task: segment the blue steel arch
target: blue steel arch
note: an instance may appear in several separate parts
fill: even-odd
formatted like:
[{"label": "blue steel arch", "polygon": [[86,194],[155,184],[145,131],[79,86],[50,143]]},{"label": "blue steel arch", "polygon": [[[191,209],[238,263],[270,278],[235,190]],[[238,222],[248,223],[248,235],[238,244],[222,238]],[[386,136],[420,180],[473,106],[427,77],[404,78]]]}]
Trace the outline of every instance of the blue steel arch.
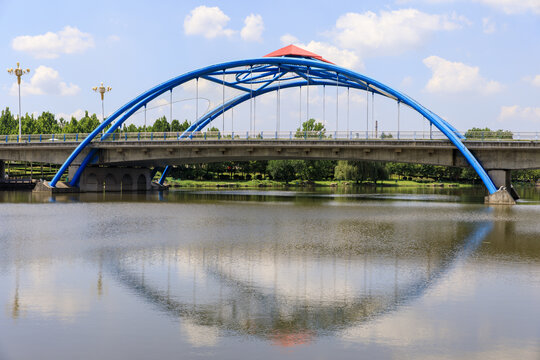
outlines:
[{"label": "blue steel arch", "polygon": [[[239,90],[245,93],[224,104],[218,106],[197,120],[186,132],[201,130],[224,111],[230,109],[248,99],[273,91],[289,87],[323,85],[355,88],[375,93],[393,99],[414,109],[439,129],[463,155],[468,162],[479,175],[491,195],[498,190],[484,168],[462,142],[463,136],[449,123],[408,96],[376,80],[350,70],[323,61],[302,58],[284,57],[270,57],[234,61],[217,64],[189,72],[169,80],[139,95],[121,107],[102,123],[82,141],[66,160],[50,183],[53,188],[71,164],[99,133],[110,126],[100,139],[105,140],[125,122],[131,115],[151,101],[167,91],[171,91],[176,87],[192,80],[201,78]],[[97,150],[92,149],[82,162],[77,172],[70,182],[70,186],[77,186],[82,171],[93,160]],[[235,82],[223,81],[219,76],[235,74]],[[270,86],[276,81],[280,81],[279,85]],[[259,86],[253,89],[253,85]]]}]

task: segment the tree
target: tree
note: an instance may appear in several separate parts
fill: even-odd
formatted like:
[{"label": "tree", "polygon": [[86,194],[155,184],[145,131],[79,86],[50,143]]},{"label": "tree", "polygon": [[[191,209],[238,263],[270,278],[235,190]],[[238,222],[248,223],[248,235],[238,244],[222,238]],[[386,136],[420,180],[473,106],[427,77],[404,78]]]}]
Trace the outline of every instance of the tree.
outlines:
[{"label": "tree", "polygon": [[325,180],[333,177],[334,173],[335,161],[329,160],[296,160],[293,164],[300,179],[305,180],[311,181],[318,180]]},{"label": "tree", "polygon": [[[324,126],[325,125],[320,122],[318,122],[313,118],[310,119],[302,123],[302,128],[297,128],[296,132],[295,137],[299,138],[307,135],[309,137],[313,137],[324,136],[326,130]],[[318,134],[313,134],[316,133]]]},{"label": "tree", "polygon": [[287,183],[296,178],[296,173],[293,161],[289,160],[269,160],[268,163],[267,170],[274,180],[283,181],[287,184]]},{"label": "tree", "polygon": [[4,135],[15,134],[17,133],[18,128],[18,124],[17,120],[13,115],[10,110],[9,107],[5,107],[7,108],[1,112],[0,119],[0,134]]},{"label": "tree", "polygon": [[470,129],[465,133],[465,139],[480,139],[484,140],[495,139],[512,139],[514,134],[510,131],[501,129],[494,131],[487,127],[485,128],[478,128],[474,127]]},{"label": "tree", "polygon": [[[65,122],[63,126],[62,127],[62,132],[65,133],[78,133],[79,131],[79,123],[75,117],[72,117],[70,121],[69,122]],[[59,120],[63,120],[62,118]]]},{"label": "tree", "polygon": [[171,123],[171,131],[176,132],[182,132],[187,130],[191,124],[191,123],[186,120],[182,123],[181,123],[176,119],[174,119]]},{"label": "tree", "polygon": [[34,133],[47,134],[60,133],[61,131],[60,127],[55,118],[53,114],[49,112],[44,112],[36,119],[35,129]]},{"label": "tree", "polygon": [[385,166],[382,164],[377,162],[355,161],[339,161],[335,169],[335,178],[338,180],[353,180],[358,183],[370,180],[376,182],[380,180],[384,180],[388,178],[388,173]]},{"label": "tree", "polygon": [[85,116],[83,116],[80,120],[78,124],[78,133],[90,133],[100,125],[100,122],[96,115],[97,114],[91,114],[93,115],[89,116],[88,111],[85,111]]},{"label": "tree", "polygon": [[136,125],[132,124],[131,124],[128,126],[127,127],[124,123],[123,130],[125,132],[138,132],[142,130],[142,129],[137,127]]},{"label": "tree", "polygon": [[343,160],[339,160],[335,168],[334,176],[336,180],[356,180],[358,174],[358,168],[351,164],[348,163],[350,162]]},{"label": "tree", "polygon": [[171,131],[171,126],[168,122],[165,116],[159,117],[161,118],[156,119],[154,123],[149,130],[153,132],[167,132]]}]

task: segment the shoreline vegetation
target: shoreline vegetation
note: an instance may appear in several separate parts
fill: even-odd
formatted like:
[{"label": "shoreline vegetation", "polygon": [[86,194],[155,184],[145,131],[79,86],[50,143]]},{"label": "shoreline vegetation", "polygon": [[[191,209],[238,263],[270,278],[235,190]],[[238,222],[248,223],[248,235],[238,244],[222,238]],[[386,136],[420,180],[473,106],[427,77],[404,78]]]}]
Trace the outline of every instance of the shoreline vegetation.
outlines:
[{"label": "shoreline vegetation", "polygon": [[212,180],[180,180],[167,177],[165,184],[173,188],[244,188],[248,189],[257,188],[293,188],[297,187],[306,188],[312,187],[343,188],[366,187],[415,187],[438,188],[461,188],[478,186],[478,184],[440,181],[442,182],[432,182],[428,183],[411,180],[383,180],[376,183],[370,182],[357,183],[353,181],[336,180],[328,181],[306,181],[298,180],[287,183],[273,180]]}]

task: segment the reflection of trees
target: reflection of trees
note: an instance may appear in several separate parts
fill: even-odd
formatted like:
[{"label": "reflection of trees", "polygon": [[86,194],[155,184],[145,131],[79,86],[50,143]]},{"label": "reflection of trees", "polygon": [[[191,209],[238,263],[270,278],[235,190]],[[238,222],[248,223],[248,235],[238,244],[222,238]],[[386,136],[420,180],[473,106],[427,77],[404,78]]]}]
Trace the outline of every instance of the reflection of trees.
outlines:
[{"label": "reflection of trees", "polygon": [[[113,250],[105,263],[120,282],[170,316],[186,319],[199,326],[213,327],[242,334],[259,336],[283,345],[298,342],[307,342],[314,336],[331,332],[364,322],[394,309],[423,295],[425,291],[476,249],[492,228],[492,223],[477,223],[473,229],[463,236],[465,240],[457,244],[449,243],[449,248],[428,247],[426,270],[403,282],[401,263],[410,261],[411,257],[386,257],[382,266],[369,265],[374,254],[361,247],[355,248],[349,244],[337,249],[331,249],[323,243],[294,247],[275,244],[268,246],[244,244],[224,244],[208,248],[203,245],[180,248],[173,251],[163,250],[148,257],[144,252],[122,253],[115,257]],[[383,290],[377,287],[349,293],[342,288],[334,289],[333,293],[322,286],[320,298],[305,289],[306,294],[287,294],[287,287],[277,281],[266,283],[249,272],[250,267],[268,267],[274,272],[287,264],[292,264],[290,268],[305,267],[307,261],[319,266],[311,266],[319,271],[303,277],[305,282],[315,282],[314,277],[323,276],[332,263],[346,261],[352,271],[339,273],[340,277],[349,277],[356,281],[354,277],[362,269],[371,266],[374,273],[391,270],[393,280],[382,278]],[[170,288],[176,282],[181,282],[183,278],[171,281],[168,273],[166,287],[161,280],[153,279],[147,266],[140,272],[147,262],[155,263],[156,259],[168,259],[169,264],[193,265],[193,273],[203,273],[219,291],[219,296],[200,296],[195,289],[200,279],[192,278],[193,301],[186,300],[185,290],[190,290],[188,285],[181,287],[180,296],[171,294]],[[357,263],[349,262],[353,253]],[[276,265],[270,267],[272,258]],[[418,260],[411,266],[418,267]],[[291,271],[290,278],[295,276]]]}]

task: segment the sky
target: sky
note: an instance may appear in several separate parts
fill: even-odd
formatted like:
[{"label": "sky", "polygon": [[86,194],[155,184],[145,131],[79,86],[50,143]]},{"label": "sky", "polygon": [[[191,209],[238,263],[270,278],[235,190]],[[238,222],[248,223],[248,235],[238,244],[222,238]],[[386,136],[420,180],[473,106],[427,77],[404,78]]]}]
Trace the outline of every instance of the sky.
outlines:
[{"label": "sky", "polygon": [[[204,66],[238,59],[257,58],[289,44],[294,44],[321,55],[336,64],[367,75],[408,95],[449,121],[459,130],[477,127],[527,132],[540,131],[540,0],[466,0],[322,1],[161,1],[157,2],[109,1],[0,1],[0,60],[5,68],[15,67],[17,62],[32,71],[23,77],[21,88],[23,113],[39,113],[49,111],[65,118],[82,116],[85,110],[101,115],[100,97],[91,89],[102,82],[113,89],[105,96],[105,113],[109,114],[142,92],[173,77]],[[367,116],[365,92],[355,90],[350,93],[349,117],[346,121],[346,89],[339,89],[339,129],[365,129],[367,121],[378,120],[379,129],[396,130],[396,103],[377,97]],[[309,100],[310,116],[325,121],[329,130],[335,128],[336,93],[332,90],[324,93],[325,113],[322,114],[323,90],[313,88],[308,99],[305,90],[301,102],[298,88],[282,95],[281,130],[293,130],[306,113],[306,105]],[[199,106],[199,113],[221,101],[221,91],[213,85],[201,84],[200,95],[210,100],[194,102],[194,86],[186,85],[173,91],[173,118],[193,120]],[[275,94],[267,94],[256,101],[257,129],[275,130],[276,108]],[[0,79],[0,107],[18,111],[16,78],[4,71]],[[250,114],[245,105],[223,119],[225,130],[248,130]],[[425,121],[412,111],[402,110],[401,130],[426,130]],[[149,119],[169,114],[168,95],[155,100],[155,107],[147,115]],[[144,120],[140,112],[129,120],[139,126]],[[229,91],[226,98],[235,95]]]}]

